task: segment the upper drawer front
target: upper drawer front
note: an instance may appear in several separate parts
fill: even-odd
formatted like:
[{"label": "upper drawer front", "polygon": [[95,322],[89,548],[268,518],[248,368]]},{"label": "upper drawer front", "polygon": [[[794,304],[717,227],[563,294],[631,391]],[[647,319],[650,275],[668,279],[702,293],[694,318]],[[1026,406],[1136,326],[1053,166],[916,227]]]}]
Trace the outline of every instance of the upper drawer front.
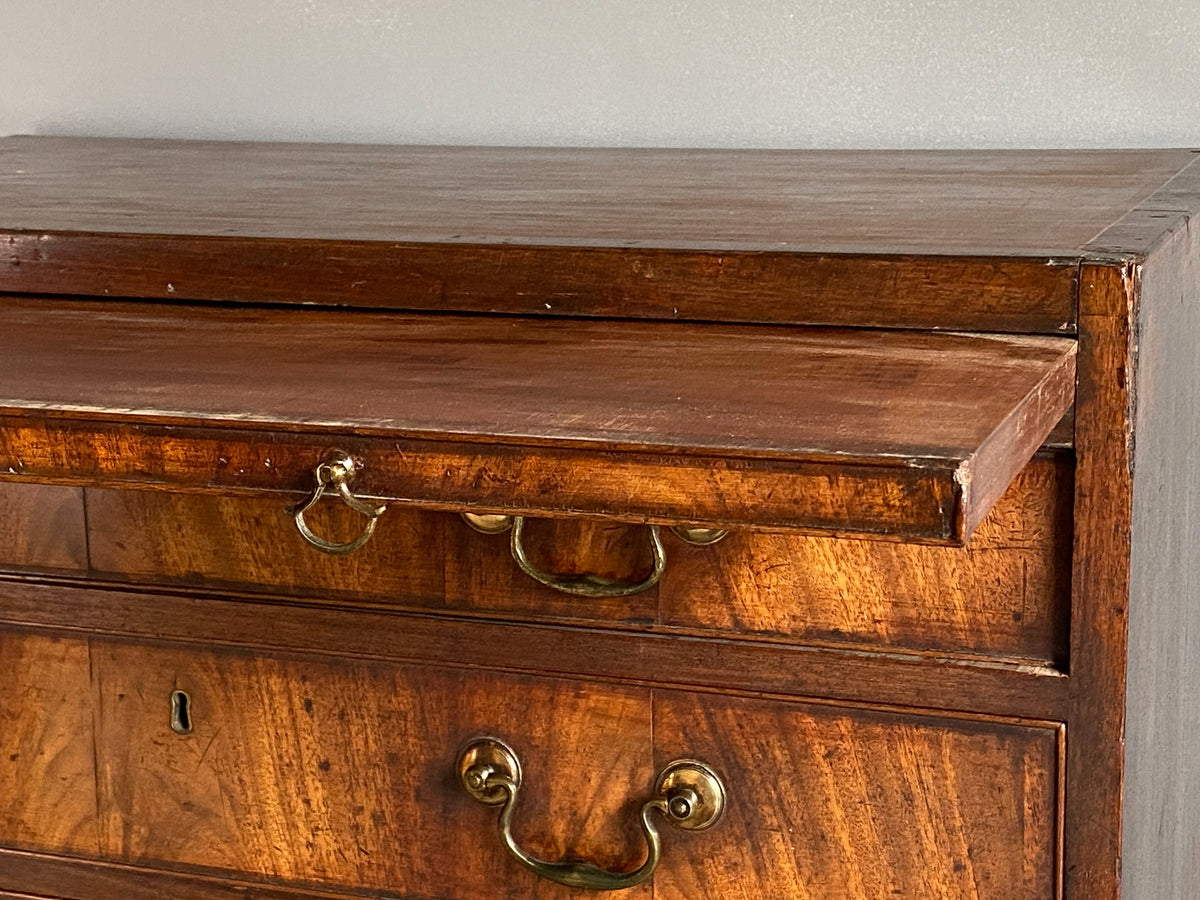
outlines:
[{"label": "upper drawer front", "polygon": [[[54,563],[96,577],[121,581],[294,594],[327,602],[384,604],[394,607],[638,627],[655,626],[681,632],[887,649],[923,650],[1058,663],[1065,655],[1069,581],[1071,461],[1061,456],[1035,459],[1025,468],[964,549],[851,539],[735,531],[715,546],[693,547],[665,533],[666,571],[657,586],[626,598],[574,598],[538,584],[522,573],[510,555],[508,536],[479,535],[456,515],[391,508],[381,519],[372,539],[353,556],[333,556],[317,552],[303,541],[279,499],[228,498],[146,491],[87,489],[86,555],[81,492],[76,488],[0,484],[0,509],[8,510],[8,530],[0,533],[0,565],[20,569]],[[546,572],[597,574],[634,582],[650,570],[646,529],[578,520],[531,520],[524,539],[530,560]],[[358,515],[330,499],[309,514],[314,528],[338,540],[352,537],[362,525]],[[43,537],[17,541],[19,533]]]},{"label": "upper drawer front", "polygon": [[[443,900],[489,897],[558,898],[594,896],[538,878],[518,865],[498,843],[496,811],[467,797],[454,774],[458,751],[481,733],[501,738],[518,753],[524,776],[513,828],[517,844],[540,858],[585,860],[618,872],[638,867],[647,851],[636,817],[662,766],[683,757],[712,765],[728,791],[726,815],[711,830],[688,833],[662,823],[664,856],[651,882],[623,895],[660,900],[882,900],[889,897],[1042,900],[1055,896],[1058,734],[1054,726],[978,721],[508,675],[384,664],[9,634],[0,639],[0,786],[13,801],[0,808],[0,842],[188,873],[220,873],[255,881]],[[187,692],[190,734],[173,732],[171,696]],[[0,889],[36,889],[15,881],[0,864]]]}]

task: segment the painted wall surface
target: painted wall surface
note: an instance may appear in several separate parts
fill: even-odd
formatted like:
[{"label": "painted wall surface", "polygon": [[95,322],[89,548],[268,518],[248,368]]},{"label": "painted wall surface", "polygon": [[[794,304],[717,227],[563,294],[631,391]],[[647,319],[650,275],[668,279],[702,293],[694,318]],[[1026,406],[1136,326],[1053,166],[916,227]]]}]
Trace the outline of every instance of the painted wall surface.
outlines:
[{"label": "painted wall surface", "polygon": [[0,134],[16,132],[440,143],[720,146],[1136,146],[1200,144],[1200,0],[554,0],[0,0]]}]

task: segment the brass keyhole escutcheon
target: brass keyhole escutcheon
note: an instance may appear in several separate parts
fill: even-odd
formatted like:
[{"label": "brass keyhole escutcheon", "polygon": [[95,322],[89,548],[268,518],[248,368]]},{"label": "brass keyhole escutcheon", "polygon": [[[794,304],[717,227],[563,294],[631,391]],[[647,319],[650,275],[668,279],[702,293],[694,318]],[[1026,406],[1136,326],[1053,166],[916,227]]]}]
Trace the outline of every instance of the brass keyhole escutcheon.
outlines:
[{"label": "brass keyhole escutcheon", "polygon": [[171,693],[170,700],[170,727],[176,734],[185,735],[191,734],[193,729],[192,712],[192,702],[188,693],[182,690],[176,690]]}]

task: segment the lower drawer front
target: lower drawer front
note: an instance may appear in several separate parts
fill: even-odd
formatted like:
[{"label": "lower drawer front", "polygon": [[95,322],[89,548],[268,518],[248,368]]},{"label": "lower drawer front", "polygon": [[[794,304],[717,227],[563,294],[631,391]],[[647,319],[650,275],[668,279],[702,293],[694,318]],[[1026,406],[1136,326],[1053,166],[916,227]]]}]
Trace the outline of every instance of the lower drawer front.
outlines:
[{"label": "lower drawer front", "polygon": [[[664,858],[652,880],[621,895],[686,900],[745,898],[965,898],[1043,900],[1056,896],[1058,731],[1051,725],[991,722],[462,670],[10,633],[0,636],[0,797],[0,844],[176,871],[336,892],[412,898],[581,897],[588,893],[541,880],[508,857],[497,836],[497,810],[474,802],[459,785],[453,763],[467,740],[482,734],[499,736],[520,756],[524,779],[513,831],[519,844],[540,858],[586,860],[612,870],[632,870],[646,855],[637,815],[661,767],[680,757],[700,758],[719,773],[729,794],[726,815],[708,832],[683,832],[662,823]],[[187,692],[187,723],[187,735],[172,730],[172,694]],[[37,892],[39,885],[13,882],[0,855],[0,890]]]}]

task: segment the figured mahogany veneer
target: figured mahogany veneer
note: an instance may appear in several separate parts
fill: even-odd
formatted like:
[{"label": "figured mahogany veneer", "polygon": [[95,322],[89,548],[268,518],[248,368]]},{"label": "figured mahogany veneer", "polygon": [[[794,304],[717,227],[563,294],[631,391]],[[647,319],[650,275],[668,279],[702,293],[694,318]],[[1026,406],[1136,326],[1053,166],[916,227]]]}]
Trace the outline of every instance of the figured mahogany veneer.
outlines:
[{"label": "figured mahogany veneer", "polygon": [[[583,602],[535,583],[512,564],[506,539],[477,534],[453,514],[394,508],[382,518],[371,541],[349,560],[313,552],[304,544],[280,498],[87,488],[87,534],[38,528],[50,508],[63,520],[71,508],[83,523],[83,498],[78,488],[16,483],[0,484],[0,506],[13,533],[40,534],[37,547],[9,544],[0,567],[25,572],[61,558],[63,575],[76,557],[75,575],[112,581],[296,595],[320,602],[493,615],[640,628],[667,628],[676,633],[760,637],[795,642],[1005,658],[1047,664],[1066,657],[1072,467],[1060,454],[1033,459],[997,504],[964,549],[842,538],[737,531],[716,546],[691,547],[667,535],[667,570],[658,586],[632,597]],[[528,551],[540,569],[558,572],[592,572],[623,579],[648,571],[651,557],[643,529],[586,519],[536,519],[527,523]],[[362,526],[358,514],[331,500],[318,505],[310,517],[318,532],[345,541]]]},{"label": "figured mahogany veneer", "polygon": [[[653,781],[655,761],[677,759],[687,747],[708,758],[738,792],[720,831],[664,834],[666,864],[659,879],[621,896],[675,900],[788,897],[790,883],[823,900],[872,900],[888,885],[904,892],[937,890],[944,897],[973,887],[998,900],[1048,896],[1054,882],[1058,730],[1043,723],[975,722],[929,715],[758,700],[360,661],[333,661],[166,646],[8,636],[0,644],[0,660],[18,661],[0,687],[0,703],[34,688],[63,694],[74,720],[56,703],[56,718],[0,734],[0,752],[13,759],[7,771],[23,780],[25,801],[0,812],[0,825],[15,843],[109,860],[336,890],[339,885],[428,900],[466,900],[495,894],[497,885],[520,883],[529,898],[566,898],[578,893],[525,876],[494,838],[494,811],[477,806],[447,774],[444,757],[478,734],[496,734],[519,748],[525,776],[517,838],[542,858],[581,857],[615,869],[636,866],[645,850],[632,813]],[[196,727],[186,736],[165,730],[166,698],[177,689],[189,695]],[[50,765],[39,755],[68,730],[93,753],[59,753]],[[835,870],[825,846],[830,828],[856,850]],[[756,847],[757,865],[739,866],[748,846]],[[92,725],[92,704],[105,714]],[[871,819],[895,823],[878,830]]]}]

